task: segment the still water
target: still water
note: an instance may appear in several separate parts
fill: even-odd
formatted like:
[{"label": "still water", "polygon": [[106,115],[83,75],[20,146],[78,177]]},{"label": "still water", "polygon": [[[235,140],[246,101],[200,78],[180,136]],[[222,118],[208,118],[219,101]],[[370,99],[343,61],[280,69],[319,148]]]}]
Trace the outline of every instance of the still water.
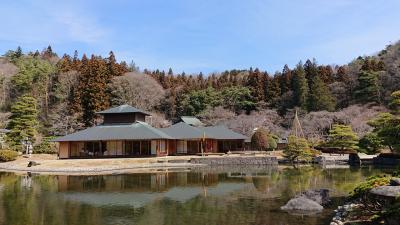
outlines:
[{"label": "still water", "polygon": [[[346,168],[326,169],[315,167],[304,167],[299,169],[274,167],[252,167],[248,168],[232,167],[207,168],[176,171],[155,171],[151,173],[135,174],[123,174],[100,176],[78,176],[18,175],[11,173],[0,173],[0,225],[81,225],[166,224],[170,225],[187,224],[195,225],[200,224],[220,225],[229,224],[328,224],[333,214],[333,209],[343,201],[343,197],[349,193],[357,183],[374,174],[388,171],[372,168]],[[320,214],[308,216],[291,215],[278,209],[298,192],[317,188],[327,188],[332,190],[333,202],[331,206]]]}]

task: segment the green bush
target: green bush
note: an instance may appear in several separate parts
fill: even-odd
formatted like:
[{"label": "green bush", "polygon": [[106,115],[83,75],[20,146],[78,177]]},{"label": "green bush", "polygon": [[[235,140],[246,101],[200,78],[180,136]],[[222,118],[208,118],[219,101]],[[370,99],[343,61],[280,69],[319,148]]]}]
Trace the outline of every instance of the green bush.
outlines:
[{"label": "green bush", "polygon": [[369,154],[374,154],[379,153],[379,150],[383,148],[382,140],[375,134],[373,133],[369,133],[359,140],[359,151],[362,152]]},{"label": "green bush", "polygon": [[382,175],[379,175],[375,176],[368,177],[366,181],[361,183],[355,188],[351,194],[352,199],[353,198],[357,198],[361,197],[361,198],[365,197],[370,190],[375,187],[387,185],[390,183],[391,176]]},{"label": "green bush", "polygon": [[9,150],[0,150],[0,161],[3,162],[12,161],[16,159],[18,155],[18,152],[17,151]]},{"label": "green bush", "polygon": [[39,145],[34,146],[33,151],[34,154],[56,154],[57,152],[57,150],[56,143],[52,142],[49,141],[54,138],[52,137],[45,137]]},{"label": "green bush", "polygon": [[275,150],[277,147],[277,143],[276,139],[272,136],[270,136],[272,135],[268,136],[268,150]]}]

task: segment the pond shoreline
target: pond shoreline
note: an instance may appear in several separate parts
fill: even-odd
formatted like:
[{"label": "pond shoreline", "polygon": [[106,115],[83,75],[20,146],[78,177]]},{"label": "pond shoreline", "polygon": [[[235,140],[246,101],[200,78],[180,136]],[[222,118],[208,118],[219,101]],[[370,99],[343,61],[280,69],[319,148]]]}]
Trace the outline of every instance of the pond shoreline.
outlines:
[{"label": "pond shoreline", "polygon": [[[14,161],[0,163],[0,171],[20,173],[35,173],[57,175],[101,175],[127,173],[131,173],[150,172],[160,170],[170,170],[183,169],[206,166],[203,164],[193,164],[188,162],[189,158],[187,157],[169,157],[147,158],[120,158],[98,159],[70,159],[60,160],[54,155],[41,154],[39,155],[34,155],[30,158],[28,158],[21,156]],[[35,166],[27,167],[30,160],[39,164]],[[182,162],[176,162],[177,158]]]},{"label": "pond shoreline", "polygon": [[[136,158],[107,158],[85,159],[65,159],[59,160],[56,155],[42,154],[34,154],[29,158],[25,156],[20,156],[14,161],[0,163],[0,171],[23,173],[29,172],[34,173],[61,175],[100,175],[120,173],[152,172],[159,170],[165,170],[188,169],[200,167],[215,166],[263,166],[293,166],[283,158],[281,154],[269,155],[234,155],[212,156],[172,156],[158,157]],[[326,154],[322,163],[314,160],[313,164],[321,165],[325,167],[340,166],[349,166],[348,155],[334,156]],[[36,165],[28,168],[28,163],[34,161]],[[308,163],[302,163],[298,165],[311,165]]]}]

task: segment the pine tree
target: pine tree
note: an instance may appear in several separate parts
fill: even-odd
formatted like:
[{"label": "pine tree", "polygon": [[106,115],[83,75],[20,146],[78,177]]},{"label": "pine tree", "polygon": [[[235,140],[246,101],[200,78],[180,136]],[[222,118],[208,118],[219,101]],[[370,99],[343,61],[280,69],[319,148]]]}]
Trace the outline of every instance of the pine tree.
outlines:
[{"label": "pine tree", "polygon": [[392,93],[391,96],[392,99],[389,105],[391,108],[394,114],[399,115],[400,115],[400,91],[396,91]]},{"label": "pine tree", "polygon": [[334,124],[329,132],[329,137],[328,146],[336,147],[340,147],[342,150],[347,149],[358,149],[358,138],[356,134],[352,130],[351,126],[347,125]]},{"label": "pine tree", "polygon": [[14,54],[15,58],[19,58],[23,55],[22,48],[19,46],[18,46],[15,52],[15,56]]},{"label": "pine tree", "polygon": [[283,154],[285,158],[286,158],[292,163],[298,162],[299,160],[303,160],[307,161],[311,160],[312,154],[312,152],[309,144],[305,138],[297,137],[293,135],[292,135],[288,137],[288,144],[286,148],[284,149]]},{"label": "pine tree", "polygon": [[311,83],[310,89],[309,102],[308,106],[309,111],[320,111],[324,110],[329,111],[333,111],[335,108],[335,100],[333,96],[332,96],[328,87],[322,80],[319,76],[315,76],[317,77],[314,77]]},{"label": "pine tree", "polygon": [[38,119],[37,121],[38,113],[36,99],[28,95],[22,95],[17,101],[11,108],[11,115],[9,123],[7,128],[11,130],[7,135],[7,141],[13,149],[22,151],[21,147],[21,143],[25,138],[29,138],[33,142],[35,141],[35,137],[37,133]]},{"label": "pine tree", "polygon": [[300,62],[297,66],[294,72],[293,83],[293,93],[294,101],[295,105],[300,107],[303,109],[307,109],[308,98],[309,93],[308,82],[305,76],[305,73],[303,67]]},{"label": "pine tree", "polygon": [[368,125],[375,127],[373,131],[382,142],[382,144],[388,146],[391,151],[395,151],[400,153],[400,95],[400,91],[396,91],[391,94],[392,99],[390,105],[392,112],[383,113],[379,114],[376,118],[368,122]]}]

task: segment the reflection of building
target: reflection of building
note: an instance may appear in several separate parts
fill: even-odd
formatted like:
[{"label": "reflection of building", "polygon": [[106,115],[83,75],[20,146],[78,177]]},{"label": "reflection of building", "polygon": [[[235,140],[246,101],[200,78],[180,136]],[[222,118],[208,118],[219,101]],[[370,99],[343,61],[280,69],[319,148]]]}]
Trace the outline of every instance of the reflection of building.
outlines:
[{"label": "reflection of building", "polygon": [[228,194],[234,191],[245,190],[252,184],[242,182],[242,180],[230,179],[215,173],[165,173],[143,174],[116,175],[110,176],[70,176],[58,175],[58,190],[66,200],[80,202],[87,204],[98,206],[111,205],[129,205],[135,207],[142,207],[156,199],[167,198],[175,201],[184,202],[199,196],[207,197],[208,196],[219,196]]},{"label": "reflection of building", "polygon": [[102,125],[89,128],[54,140],[59,143],[59,158],[120,157],[151,156],[160,156],[180,154],[198,154],[203,152],[207,153],[226,152],[232,150],[244,150],[244,141],[247,137],[234,132],[223,126],[217,126],[203,127],[200,121],[195,118],[189,117],[183,117],[181,122],[167,128],[159,129],[155,128],[144,122],[147,113],[128,105],[122,105],[120,106],[96,113],[104,117],[104,121]]},{"label": "reflection of building", "polygon": [[80,191],[103,192],[150,192],[163,192],[175,187],[190,187],[202,185],[209,186],[216,186],[218,182],[218,174],[186,173],[167,173],[139,174],[122,175],[104,176],[69,176],[59,175],[58,178],[59,191]]},{"label": "reflection of building", "polygon": [[6,148],[5,142],[5,138],[6,134],[10,132],[9,130],[5,129],[0,129],[0,149]]}]

